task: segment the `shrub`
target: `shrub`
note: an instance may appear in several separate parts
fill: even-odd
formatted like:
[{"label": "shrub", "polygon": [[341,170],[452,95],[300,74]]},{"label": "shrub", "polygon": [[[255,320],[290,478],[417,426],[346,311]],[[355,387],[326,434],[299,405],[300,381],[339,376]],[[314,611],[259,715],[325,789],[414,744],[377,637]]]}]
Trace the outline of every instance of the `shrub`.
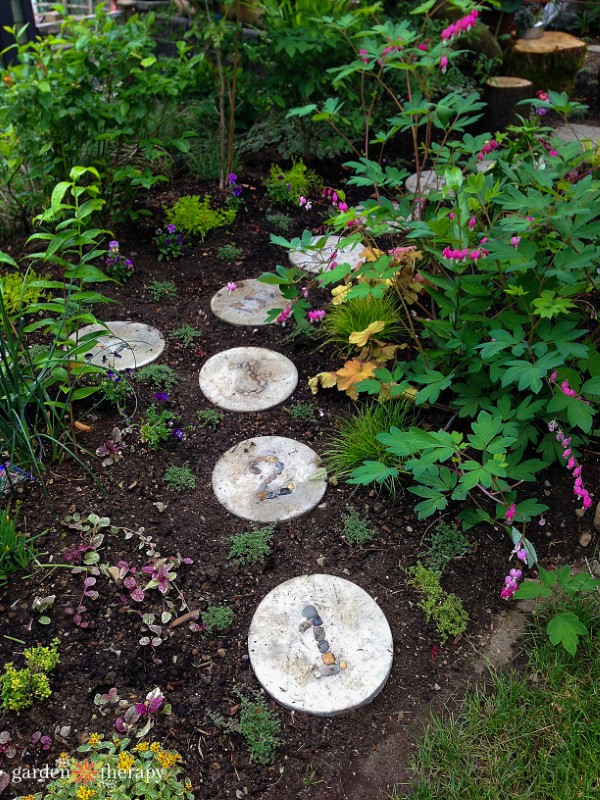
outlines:
[{"label": "shrub", "polygon": [[423,560],[428,567],[441,573],[447,568],[451,561],[469,551],[471,545],[468,539],[456,525],[449,525],[441,520],[435,527],[428,537],[426,550],[423,555]]},{"label": "shrub", "polygon": [[375,538],[376,532],[373,528],[371,528],[366,520],[362,518],[354,508],[350,507],[346,513],[342,515],[342,526],[340,530],[341,534],[344,539],[350,546],[362,549]]},{"label": "shrub", "polygon": [[290,205],[297,206],[301,196],[307,196],[323,187],[323,182],[315,172],[307,168],[303,161],[299,159],[289,170],[284,170],[276,164],[272,164],[266,182],[266,189],[268,197],[275,203],[279,205]]},{"label": "shrub", "polygon": [[196,488],[196,478],[187,464],[181,467],[173,465],[168,467],[164,474],[164,480],[174,491],[181,492],[190,489],[192,490]]},{"label": "shrub", "polygon": [[181,197],[172,208],[166,210],[166,217],[169,222],[175,225],[177,229],[189,234],[198,235],[203,242],[209,230],[230,224],[234,221],[236,214],[235,209],[215,209],[210,206],[211,197],[207,194],[201,202],[199,195],[185,196]]},{"label": "shrub", "polygon": [[440,584],[440,572],[428,569],[419,563],[409,569],[407,582],[422,597],[418,604],[424,612],[428,622],[432,621],[443,643],[449,638],[459,636],[466,630],[469,619],[460,599],[456,595],[445,592]]},{"label": "shrub", "polygon": [[208,633],[225,631],[232,623],[234,615],[232,610],[225,606],[210,606],[202,614],[202,622],[207,632]]},{"label": "shrub", "polygon": [[240,564],[254,563],[262,561],[270,554],[271,550],[270,542],[275,529],[275,525],[270,525],[259,528],[255,528],[250,531],[235,535],[231,538],[231,548],[228,557],[231,560]]},{"label": "shrub", "polygon": [[178,377],[175,371],[167,365],[157,364],[150,364],[137,371],[137,378],[144,383],[150,384],[154,389],[169,392],[177,385]]},{"label": "shrub", "polygon": [[24,653],[26,665],[23,669],[16,669],[12,663],[7,663],[4,668],[5,672],[0,678],[0,698],[2,708],[9,711],[20,711],[32,705],[36,701],[41,702],[47,699],[52,693],[49,682],[48,675],[57,665],[60,659],[58,651],[59,639],[54,639],[49,647],[39,646],[25,649]]}]

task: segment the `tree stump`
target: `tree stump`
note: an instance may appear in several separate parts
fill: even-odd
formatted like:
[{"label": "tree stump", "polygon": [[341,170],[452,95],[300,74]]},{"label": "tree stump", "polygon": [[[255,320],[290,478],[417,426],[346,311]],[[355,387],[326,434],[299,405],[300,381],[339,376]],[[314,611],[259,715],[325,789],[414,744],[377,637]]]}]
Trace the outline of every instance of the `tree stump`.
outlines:
[{"label": "tree stump", "polygon": [[508,125],[519,123],[518,116],[527,115],[527,109],[518,105],[519,101],[532,98],[534,94],[534,88],[531,81],[524,78],[507,76],[496,76],[485,81],[484,87],[484,99],[487,104],[484,120],[486,128],[492,132],[504,130]]},{"label": "tree stump", "polygon": [[540,39],[517,39],[508,57],[508,70],[511,74],[530,80],[536,90],[566,92],[570,96],[573,91],[576,77],[584,63],[587,46],[585,42],[567,33],[546,31]]}]

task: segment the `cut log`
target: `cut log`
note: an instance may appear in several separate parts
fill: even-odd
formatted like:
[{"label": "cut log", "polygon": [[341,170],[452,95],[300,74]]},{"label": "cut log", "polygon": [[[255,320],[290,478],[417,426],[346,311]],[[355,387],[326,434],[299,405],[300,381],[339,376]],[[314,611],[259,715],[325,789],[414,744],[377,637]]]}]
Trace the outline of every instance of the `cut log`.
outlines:
[{"label": "cut log", "polygon": [[509,76],[497,76],[485,80],[484,99],[487,104],[485,115],[485,128],[491,132],[502,131],[509,125],[519,123],[518,116],[528,116],[528,108],[518,105],[519,101],[532,98],[534,94],[534,88],[532,82],[524,78]]},{"label": "cut log", "polygon": [[546,31],[540,39],[517,39],[507,59],[508,70],[511,74],[531,80],[536,90],[552,90],[572,95],[576,77],[584,63],[587,47],[585,42],[567,33]]}]

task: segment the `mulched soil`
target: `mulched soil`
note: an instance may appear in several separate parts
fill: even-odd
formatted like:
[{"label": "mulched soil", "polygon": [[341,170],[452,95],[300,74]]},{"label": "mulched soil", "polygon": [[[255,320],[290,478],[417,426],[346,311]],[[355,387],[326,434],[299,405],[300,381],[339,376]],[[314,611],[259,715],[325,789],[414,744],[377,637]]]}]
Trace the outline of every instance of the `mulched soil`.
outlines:
[{"label": "mulched soil", "polygon": [[[407,492],[392,502],[387,494],[332,482],[320,506],[300,519],[277,525],[271,556],[261,566],[239,567],[227,560],[231,537],[251,526],[225,512],[212,494],[211,473],[217,458],[232,445],[256,435],[282,435],[296,438],[322,453],[341,415],[352,412],[352,402],[335,390],[312,396],[306,382],[312,374],[341,365],[333,351],[305,338],[289,339],[289,328],[234,328],[212,317],[209,298],[228,281],[253,277],[283,261],[283,252],[269,243],[268,204],[259,178],[265,168],[249,165],[244,172],[246,206],[231,227],[211,232],[204,243],[193,243],[174,264],[158,263],[151,239],[164,205],[195,187],[181,180],[175,190],[144,200],[153,217],[116,232],[123,253],[134,258],[135,274],[123,287],[103,287],[120,305],[100,308],[104,319],[125,318],[157,326],[167,337],[167,348],[160,361],[172,367],[180,378],[168,405],[188,431],[186,439],[149,454],[133,432],[126,440],[125,461],[104,470],[95,456],[82,456],[95,475],[95,483],[78,465],[68,460],[50,467],[47,482],[48,499],[38,484],[24,488],[22,513],[32,531],[48,527],[41,560],[62,563],[65,552],[79,543],[78,534],[57,522],[70,509],[107,515],[115,525],[147,531],[163,554],[177,551],[194,562],[179,568],[177,584],[191,609],[228,605],[236,614],[231,628],[220,636],[195,633],[182,624],[158,650],[158,664],[140,644],[140,618],[122,598],[122,591],[110,578],[98,578],[99,599],[87,603],[89,628],[78,629],[64,610],[81,596],[82,577],[59,567],[17,577],[0,594],[2,661],[22,662],[22,647],[60,637],[61,662],[52,675],[52,699],[19,714],[0,715],[0,725],[22,749],[14,760],[0,765],[7,769],[52,763],[61,751],[72,751],[95,730],[112,736],[115,714],[101,717],[93,697],[113,687],[133,702],[160,685],[173,707],[173,715],[159,718],[151,736],[182,753],[197,798],[261,797],[266,798],[328,797],[332,800],[387,797],[394,783],[410,781],[409,761],[430,710],[456,704],[474,677],[474,667],[490,632],[507,609],[499,595],[511,546],[502,530],[473,530],[471,553],[453,563],[442,584],[461,597],[471,618],[466,635],[441,647],[432,625],[427,624],[402,571],[417,561],[432,520],[418,522],[412,512],[415,497]],[[223,733],[212,715],[230,716],[238,703],[236,688],[259,688],[248,662],[246,638],[254,610],[268,591],[288,578],[318,571],[349,578],[376,598],[390,623],[394,640],[394,667],[385,689],[371,705],[332,720],[291,713],[272,704],[282,723],[282,743],[272,767],[253,766],[239,735]],[[198,371],[210,355],[239,345],[265,346],[284,353],[296,364],[300,377],[298,388],[284,406],[263,413],[227,414],[215,432],[195,427],[197,410],[211,407],[198,390]],[[550,507],[545,526],[530,534],[542,561],[553,565],[578,561],[592,553],[597,540],[590,515],[578,519],[568,473],[559,469],[548,473],[546,486],[532,488]],[[349,548],[339,533],[341,513],[353,505],[378,531],[373,545],[362,551]],[[90,453],[109,436],[119,417],[110,408],[81,409],[80,420],[92,428],[79,441]],[[141,566],[143,557],[136,540],[108,534],[100,552],[102,563],[114,564],[122,558]],[[197,478],[197,489],[177,494],[164,483],[165,467],[188,462]],[[57,594],[49,626],[40,626],[31,608],[33,597]],[[153,279],[175,281],[177,298],[154,303],[145,287]],[[588,490],[600,491],[599,454],[589,450],[582,457]],[[186,323],[204,332],[190,350],[169,339],[169,333]],[[318,212],[292,210],[294,236],[321,223]],[[295,422],[285,410],[296,401],[314,406],[313,422]],[[226,264],[217,257],[218,248],[233,242],[244,251],[238,263]],[[52,749],[42,754],[27,744],[36,729],[53,737]],[[6,797],[42,790],[43,786],[25,782],[6,790]],[[152,401],[151,390],[135,382],[140,410]],[[160,611],[160,598],[149,595],[143,611]],[[195,191],[217,194],[213,185],[201,185]],[[585,548],[579,542],[585,532],[592,536]],[[334,173],[329,179],[338,186],[343,179]],[[12,242],[12,253],[20,251],[22,243]]]}]

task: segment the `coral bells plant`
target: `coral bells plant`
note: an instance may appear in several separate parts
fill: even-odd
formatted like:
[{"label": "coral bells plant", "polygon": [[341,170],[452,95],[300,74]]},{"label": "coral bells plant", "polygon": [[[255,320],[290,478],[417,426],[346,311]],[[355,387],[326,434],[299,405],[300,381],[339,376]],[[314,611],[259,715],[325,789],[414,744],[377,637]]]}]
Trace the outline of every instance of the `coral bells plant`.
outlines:
[{"label": "coral bells plant", "polygon": [[115,280],[119,283],[124,283],[132,276],[134,269],[133,261],[123,256],[120,251],[119,241],[113,240],[109,242],[109,250],[105,260],[105,268],[106,274]]},{"label": "coral bells plant", "polygon": [[166,260],[167,261],[172,261],[182,256],[184,248],[184,237],[179,233],[175,224],[169,223],[164,231],[160,228],[156,228],[156,234],[153,240],[158,252],[158,261]]}]

